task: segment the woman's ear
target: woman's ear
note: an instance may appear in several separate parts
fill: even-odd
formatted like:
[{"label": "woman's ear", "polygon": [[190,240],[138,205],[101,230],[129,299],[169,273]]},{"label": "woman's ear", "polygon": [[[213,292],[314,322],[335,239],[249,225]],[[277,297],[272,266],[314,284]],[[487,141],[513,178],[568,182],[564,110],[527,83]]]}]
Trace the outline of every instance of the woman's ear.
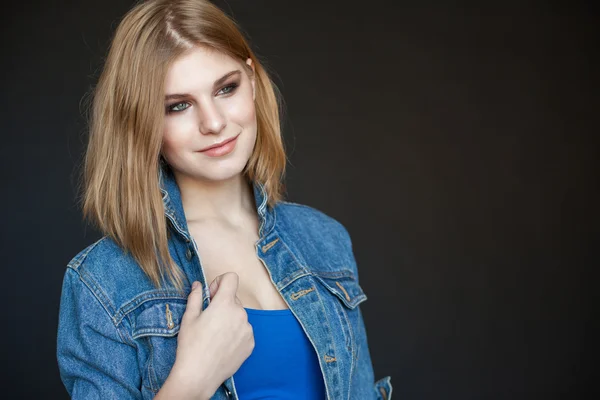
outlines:
[{"label": "woman's ear", "polygon": [[252,68],[253,72],[251,80],[252,87],[253,93],[253,100],[255,100],[255,71],[254,66],[252,63],[251,57],[246,60],[246,64]]}]

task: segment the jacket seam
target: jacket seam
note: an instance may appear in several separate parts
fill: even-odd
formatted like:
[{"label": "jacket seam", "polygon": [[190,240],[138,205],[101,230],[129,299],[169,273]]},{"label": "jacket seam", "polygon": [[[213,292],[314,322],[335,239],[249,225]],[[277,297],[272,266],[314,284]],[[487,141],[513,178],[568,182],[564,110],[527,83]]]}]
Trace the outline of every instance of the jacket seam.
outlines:
[{"label": "jacket seam", "polygon": [[309,272],[300,270],[297,274],[291,276],[287,276],[285,279],[278,283],[278,284],[277,288],[281,291],[282,291],[295,281],[303,277],[308,276],[314,276]]},{"label": "jacket seam", "polygon": [[[318,298],[322,308],[325,312],[325,317],[327,321],[328,333],[330,334],[327,336],[333,338],[334,336],[332,329],[331,322],[324,303],[318,290],[315,292]],[[335,340],[332,340],[331,343],[334,353],[336,357],[338,356],[337,351]],[[336,369],[339,375],[339,368],[340,367],[336,366]],[[319,357],[319,362],[322,363],[322,359],[323,358]],[[333,399],[333,395],[331,392],[330,394]],[[325,382],[325,383],[327,387],[327,383]]]},{"label": "jacket seam", "polygon": [[153,391],[151,392],[157,393],[158,391],[158,383],[159,382],[155,381],[156,376],[153,364],[154,356],[154,347],[150,338],[148,338],[150,337],[146,338],[149,345],[150,350],[150,354],[148,360],[148,379],[151,387],[149,388]]},{"label": "jacket seam", "polygon": [[348,382],[348,400],[351,400],[350,397],[352,390],[352,379],[356,365],[355,357],[356,353],[357,342],[354,335],[355,333],[353,332],[354,328],[351,323],[345,311],[343,309],[344,313],[344,317],[346,321],[348,328],[350,336],[350,342],[351,342],[350,346],[351,352],[350,357],[351,355],[350,362],[350,372]]},{"label": "jacket seam", "polygon": [[116,325],[114,316],[115,314],[115,307],[111,303],[108,297],[101,288],[94,280],[91,275],[86,272],[85,270],[79,271],[79,274],[83,283],[84,283],[100,303],[103,307],[109,316],[114,325]]},{"label": "jacket seam", "polygon": [[[107,305],[99,298],[94,290],[90,286],[90,285],[84,278],[81,271],[70,266],[69,267],[72,271],[77,274],[78,277],[83,286],[87,288],[92,296],[96,301],[102,308],[106,313],[114,328],[118,336],[124,344],[126,344],[132,347],[135,347],[135,345],[125,337],[123,335],[122,329],[116,324],[114,318],[112,317]],[[85,275],[91,280],[87,274]]]},{"label": "jacket seam", "polygon": [[79,254],[77,255],[68,263],[67,268],[71,268],[76,271],[78,271],[80,266],[85,260],[90,252],[100,243],[106,239],[107,239],[107,236],[103,236],[103,237],[99,239],[95,242],[87,247],[88,248],[84,250]]},{"label": "jacket seam", "polygon": [[129,319],[129,315],[138,308],[144,304],[149,301],[162,300],[179,300],[186,302],[186,298],[181,296],[178,292],[170,291],[151,291],[137,295],[132,299],[115,311],[115,321],[118,322],[125,318]]},{"label": "jacket seam", "polygon": [[296,263],[301,269],[302,272],[296,276],[291,277],[293,278],[286,279],[282,282],[285,282],[281,285],[280,290],[284,290],[287,286],[303,276],[312,275],[312,273],[308,270],[304,264],[300,262],[296,255],[289,247],[284,239],[279,235],[278,235],[281,239],[282,244],[289,253]]},{"label": "jacket seam", "polygon": [[338,278],[349,278],[356,281],[354,273],[351,269],[346,268],[333,271],[322,270],[311,268],[311,272],[316,276],[333,279]]}]

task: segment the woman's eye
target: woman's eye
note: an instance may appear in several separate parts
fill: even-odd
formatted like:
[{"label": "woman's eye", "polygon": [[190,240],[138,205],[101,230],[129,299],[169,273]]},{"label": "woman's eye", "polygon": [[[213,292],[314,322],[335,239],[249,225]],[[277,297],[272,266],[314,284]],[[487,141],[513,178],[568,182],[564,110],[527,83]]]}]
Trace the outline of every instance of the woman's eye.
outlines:
[{"label": "woman's eye", "polygon": [[[179,112],[183,111],[189,107],[189,103],[185,102],[179,102],[181,103],[177,103],[167,106],[166,110],[167,112],[168,113]],[[224,92],[222,93],[226,95],[232,93],[238,88],[239,84],[237,83],[233,83],[231,84],[226,86],[221,89],[218,93]]]},{"label": "woman's eye", "polygon": [[189,107],[188,103],[184,102],[180,102],[182,103],[178,103],[168,106],[167,108],[167,112],[179,112],[184,110],[188,108]]},{"label": "woman's eye", "polygon": [[238,86],[238,84],[237,83],[233,83],[229,85],[222,88],[220,92],[224,91],[224,94],[229,94],[235,91]]}]

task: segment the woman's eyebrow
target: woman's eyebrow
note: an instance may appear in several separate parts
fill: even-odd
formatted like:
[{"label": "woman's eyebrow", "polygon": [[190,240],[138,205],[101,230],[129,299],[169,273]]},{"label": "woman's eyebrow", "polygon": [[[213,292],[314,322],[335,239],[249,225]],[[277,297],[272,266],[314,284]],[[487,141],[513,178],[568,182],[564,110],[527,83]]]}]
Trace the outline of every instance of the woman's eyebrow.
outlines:
[{"label": "woman's eyebrow", "polygon": [[[220,78],[215,81],[213,85],[213,89],[220,85],[224,83],[227,79],[234,75],[242,74],[240,70],[234,70],[227,73]],[[176,99],[185,98],[189,96],[188,94],[170,94],[165,96],[165,101],[173,99]]]},{"label": "woman's eyebrow", "polygon": [[223,76],[217,80],[215,82],[213,86],[214,87],[220,86],[222,84],[231,76],[238,74],[242,74],[240,70],[234,70],[227,73]]}]

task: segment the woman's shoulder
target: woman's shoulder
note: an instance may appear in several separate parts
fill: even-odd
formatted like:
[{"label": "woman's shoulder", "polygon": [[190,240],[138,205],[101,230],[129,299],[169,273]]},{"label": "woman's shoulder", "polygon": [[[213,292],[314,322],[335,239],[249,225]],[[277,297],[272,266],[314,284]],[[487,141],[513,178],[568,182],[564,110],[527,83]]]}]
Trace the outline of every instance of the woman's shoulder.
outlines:
[{"label": "woman's shoulder", "polygon": [[337,219],[317,208],[306,204],[302,204],[288,201],[280,201],[278,205],[276,213],[277,222],[279,226],[292,227],[295,229],[314,231],[316,230],[322,232],[329,237],[333,234],[338,240],[343,236],[348,236],[348,232],[344,225]]},{"label": "woman's shoulder", "polygon": [[72,269],[81,275],[107,278],[112,277],[119,277],[120,272],[129,274],[133,268],[140,269],[132,255],[117,244],[113,239],[108,236],[103,236],[80,251],[68,262],[67,267]]},{"label": "woman's shoulder", "polygon": [[98,261],[102,260],[105,262],[113,262],[124,257],[125,254],[114,241],[107,236],[103,236],[94,242],[88,245],[77,253],[68,263],[67,267],[81,273],[85,270],[88,271],[97,267]]},{"label": "woman's shoulder", "polygon": [[[110,237],[104,236],[80,251],[70,260],[66,267],[64,284],[79,285],[88,288],[103,306],[114,313],[123,306],[141,293],[150,291],[154,289],[150,281],[131,254],[125,251]],[[67,279],[68,275],[73,275],[78,279]]]},{"label": "woman's shoulder", "polygon": [[284,201],[279,203],[279,207],[276,211],[276,220],[277,232],[282,238],[288,247],[296,254],[297,258],[303,260],[306,266],[330,270],[347,269],[357,276],[356,265],[353,253],[351,239],[347,229],[339,220],[316,208],[308,205]]}]

